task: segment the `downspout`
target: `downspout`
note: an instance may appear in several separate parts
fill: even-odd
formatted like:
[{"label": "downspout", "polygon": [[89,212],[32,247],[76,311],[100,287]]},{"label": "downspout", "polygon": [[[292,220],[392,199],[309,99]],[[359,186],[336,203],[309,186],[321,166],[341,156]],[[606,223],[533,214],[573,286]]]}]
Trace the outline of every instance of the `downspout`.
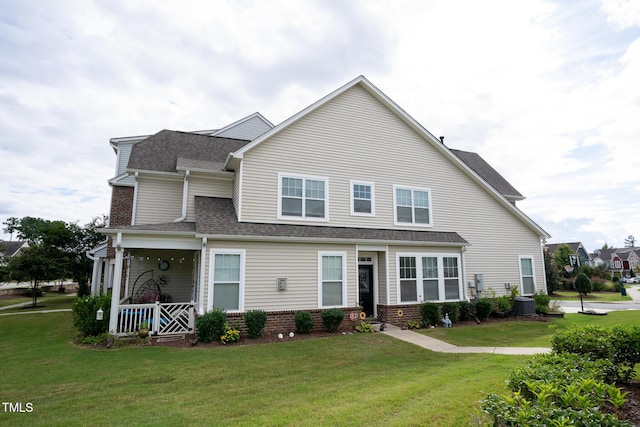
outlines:
[{"label": "downspout", "polygon": [[200,268],[200,273],[198,303],[198,313],[201,315],[205,313],[204,308],[205,270],[206,262],[206,253],[208,238],[203,236],[202,241],[201,257]]},{"label": "downspout", "polygon": [[467,250],[467,246],[462,246],[460,251],[461,255],[462,270],[463,274],[462,280],[463,288],[463,300],[468,302],[470,299],[468,295],[468,291],[467,286],[468,288],[467,278],[466,263],[464,254],[465,254]]},{"label": "downspout", "polygon": [[133,203],[132,210],[131,225],[135,225],[136,211],[138,192],[138,171],[136,171],[134,175],[134,182],[135,180],[134,187]]},{"label": "downspout", "polygon": [[188,178],[189,180],[190,171],[186,169],[185,173],[183,187],[182,213],[181,217],[177,218],[172,222],[182,222],[186,220],[187,214],[188,189],[189,185]]},{"label": "downspout", "polygon": [[544,253],[544,247],[546,243],[546,239],[542,238],[541,238],[540,242],[540,246],[542,261],[542,270],[543,276],[542,278],[544,286],[544,291],[548,296],[548,290],[546,278],[546,269]]}]

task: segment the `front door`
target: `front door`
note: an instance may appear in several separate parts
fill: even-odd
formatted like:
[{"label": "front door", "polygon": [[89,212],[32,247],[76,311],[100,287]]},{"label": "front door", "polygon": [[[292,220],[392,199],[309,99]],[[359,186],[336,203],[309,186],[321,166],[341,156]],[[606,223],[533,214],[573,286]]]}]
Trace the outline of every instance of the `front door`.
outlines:
[{"label": "front door", "polygon": [[359,298],[360,304],[368,317],[374,316],[374,303],[373,280],[373,265],[360,265],[358,277],[359,279]]}]

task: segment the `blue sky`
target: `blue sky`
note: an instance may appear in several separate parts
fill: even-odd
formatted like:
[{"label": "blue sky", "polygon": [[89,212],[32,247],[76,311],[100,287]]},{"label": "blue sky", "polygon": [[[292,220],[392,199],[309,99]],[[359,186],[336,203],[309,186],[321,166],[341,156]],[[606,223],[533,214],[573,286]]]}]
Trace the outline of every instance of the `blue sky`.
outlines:
[{"label": "blue sky", "polygon": [[528,198],[517,205],[553,236],[550,242],[581,241],[591,251],[606,243],[620,247],[629,234],[640,237],[640,2],[619,0],[541,1],[326,1],[98,1],[82,0],[0,1],[0,222],[9,217],[32,216],[83,223],[109,211],[110,189],[106,181],[115,174],[115,155],[108,143],[110,137],[152,134],[162,129],[191,130],[218,128],[258,110],[276,124],[362,73],[434,135],[444,135],[447,146],[479,153]]}]

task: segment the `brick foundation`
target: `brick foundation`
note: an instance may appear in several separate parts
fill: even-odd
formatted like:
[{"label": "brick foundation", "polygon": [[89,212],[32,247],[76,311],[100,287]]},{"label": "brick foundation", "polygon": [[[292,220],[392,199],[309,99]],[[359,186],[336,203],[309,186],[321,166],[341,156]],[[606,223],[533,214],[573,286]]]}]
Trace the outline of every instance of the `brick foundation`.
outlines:
[{"label": "brick foundation", "polygon": [[[311,332],[315,332],[326,331],[323,324],[321,313],[325,310],[319,309],[312,309],[308,310],[295,310],[273,311],[267,311],[267,322],[264,330],[264,334],[273,334],[282,333],[285,335],[292,331],[296,331],[294,316],[300,311],[308,311],[311,315],[313,319],[314,325]],[[239,328],[242,336],[247,336],[247,329],[243,317],[243,313],[227,313],[227,321],[230,326]],[[350,320],[350,313],[353,311],[360,312],[360,307],[351,307],[342,309],[345,313],[345,317],[339,328],[339,331],[352,331],[356,324]]]},{"label": "brick foundation", "polygon": [[[378,319],[390,324],[398,326],[406,325],[407,320],[411,320],[420,321],[422,318],[418,304],[390,305],[381,305],[377,305]],[[401,317],[397,311],[402,310],[402,315]]]}]

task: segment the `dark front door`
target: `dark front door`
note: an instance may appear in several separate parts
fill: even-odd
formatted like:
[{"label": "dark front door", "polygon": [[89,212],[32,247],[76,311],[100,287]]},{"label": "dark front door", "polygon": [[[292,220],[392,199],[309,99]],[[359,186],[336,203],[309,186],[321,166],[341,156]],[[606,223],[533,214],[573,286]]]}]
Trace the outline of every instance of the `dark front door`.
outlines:
[{"label": "dark front door", "polygon": [[373,281],[373,265],[360,265],[358,277],[359,283],[359,298],[360,304],[368,317],[373,316],[374,314],[374,304]]}]

